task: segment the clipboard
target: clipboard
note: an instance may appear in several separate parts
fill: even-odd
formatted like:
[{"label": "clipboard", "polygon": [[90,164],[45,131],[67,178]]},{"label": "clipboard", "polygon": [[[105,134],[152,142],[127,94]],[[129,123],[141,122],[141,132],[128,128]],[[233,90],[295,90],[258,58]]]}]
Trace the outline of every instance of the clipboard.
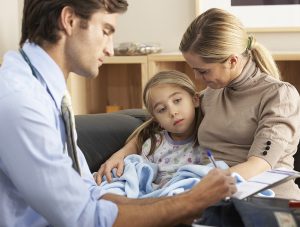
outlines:
[{"label": "clipboard", "polygon": [[238,199],[245,199],[249,197],[259,193],[267,189],[270,189],[274,187],[284,183],[290,180],[300,177],[300,172],[295,171],[284,168],[279,168],[267,171],[266,171],[258,175],[251,178],[247,181],[237,184],[237,189],[238,189],[236,193],[231,196]]}]

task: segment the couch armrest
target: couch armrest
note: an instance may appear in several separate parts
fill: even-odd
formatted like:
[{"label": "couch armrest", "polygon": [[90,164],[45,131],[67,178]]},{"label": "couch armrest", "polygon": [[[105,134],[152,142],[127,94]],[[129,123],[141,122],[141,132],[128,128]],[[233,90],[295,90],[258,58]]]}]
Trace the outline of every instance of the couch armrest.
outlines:
[{"label": "couch armrest", "polygon": [[[112,154],[120,149],[124,145],[127,138],[137,127],[143,123],[143,119],[146,119],[146,111],[136,109],[111,113],[94,114],[80,115],[75,116],[78,139],[77,143],[84,155],[90,168],[91,172],[97,171],[102,163],[109,158]],[[141,117],[134,117],[136,113]],[[142,116],[144,112],[144,116]]]}]

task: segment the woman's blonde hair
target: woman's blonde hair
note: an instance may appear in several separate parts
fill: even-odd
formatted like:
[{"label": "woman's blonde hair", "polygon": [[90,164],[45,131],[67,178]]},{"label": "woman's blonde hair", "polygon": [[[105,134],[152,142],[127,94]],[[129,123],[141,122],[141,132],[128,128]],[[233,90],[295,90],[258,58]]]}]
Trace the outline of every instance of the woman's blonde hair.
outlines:
[{"label": "woman's blonde hair", "polygon": [[[178,71],[170,70],[172,71],[162,71],[154,75],[146,84],[143,91],[143,102],[147,110],[150,114],[152,116],[149,120],[144,123],[133,132],[127,140],[127,142],[133,138],[133,137],[137,136],[137,144],[138,152],[141,152],[143,143],[150,137],[151,142],[151,146],[149,154],[153,154],[157,146],[159,146],[157,138],[158,135],[161,141],[161,132],[162,130],[159,124],[154,118],[154,112],[153,108],[151,104],[151,88],[152,88],[158,85],[167,84],[178,86],[186,91],[193,97],[197,95],[196,88],[194,84],[190,78],[185,74]],[[197,107],[195,110],[195,123],[194,144],[198,144],[197,139],[197,130],[196,130],[199,126],[201,119],[200,108]]]},{"label": "woman's blonde hair", "polygon": [[257,42],[253,36],[249,36],[241,22],[233,15],[223,10],[215,8],[212,8],[198,16],[189,26],[183,36],[179,48],[182,53],[191,52],[200,56],[205,62],[210,63],[224,62],[230,55],[238,53],[248,57],[250,55],[261,71],[270,75],[277,79],[281,78],[278,68],[269,51],[264,46]]}]

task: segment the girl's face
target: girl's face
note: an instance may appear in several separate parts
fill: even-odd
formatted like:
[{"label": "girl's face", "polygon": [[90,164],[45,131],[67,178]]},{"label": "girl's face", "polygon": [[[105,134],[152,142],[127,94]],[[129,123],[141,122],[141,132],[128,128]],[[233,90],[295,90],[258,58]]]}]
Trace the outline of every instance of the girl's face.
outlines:
[{"label": "girl's face", "polygon": [[187,53],[183,53],[183,56],[190,67],[194,70],[195,78],[200,80],[204,82],[207,86],[213,89],[218,89],[226,87],[230,82],[238,76],[241,71],[237,65],[238,57],[234,56],[229,57],[225,62],[221,63],[208,63],[204,62],[202,58],[198,55],[190,52],[185,52]]},{"label": "girl's face", "polygon": [[173,140],[183,140],[189,138],[194,132],[195,112],[195,108],[199,106],[199,98],[197,94],[193,97],[186,91],[180,87],[176,85],[170,84],[162,84],[151,88],[149,92],[151,92],[149,100],[152,108],[154,117],[161,127],[168,131]]}]

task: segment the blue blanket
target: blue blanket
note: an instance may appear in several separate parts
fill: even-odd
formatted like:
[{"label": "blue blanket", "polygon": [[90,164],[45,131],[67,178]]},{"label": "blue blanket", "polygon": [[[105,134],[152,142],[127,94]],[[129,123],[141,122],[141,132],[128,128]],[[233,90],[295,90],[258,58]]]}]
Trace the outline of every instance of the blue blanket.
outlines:
[{"label": "blue blanket", "polygon": [[[112,193],[129,197],[130,198],[143,198],[156,197],[169,196],[184,192],[185,191],[190,189],[200,181],[210,170],[214,168],[211,164],[207,165],[193,165],[191,164],[180,167],[171,180],[166,183],[162,188],[158,188],[153,182],[157,174],[158,166],[145,160],[140,155],[129,155],[124,159],[125,165],[124,172],[121,177],[116,176],[116,171],[112,170],[113,179],[111,183],[107,182],[105,177],[103,177],[103,181],[100,186],[100,196],[101,196],[107,193]],[[271,190],[266,190],[260,194],[266,196],[273,197],[275,193]],[[217,161],[218,168],[227,169],[228,165],[222,161]],[[235,173],[235,177],[238,183],[245,180],[239,175]]]}]

